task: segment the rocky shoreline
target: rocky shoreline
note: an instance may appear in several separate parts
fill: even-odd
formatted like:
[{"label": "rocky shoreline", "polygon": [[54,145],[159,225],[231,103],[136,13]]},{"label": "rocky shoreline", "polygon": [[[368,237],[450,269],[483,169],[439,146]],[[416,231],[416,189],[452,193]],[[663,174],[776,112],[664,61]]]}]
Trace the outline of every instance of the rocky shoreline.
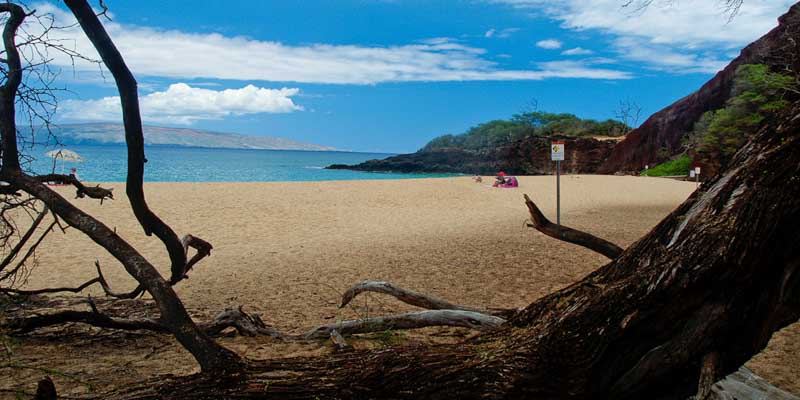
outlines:
[{"label": "rocky shoreline", "polygon": [[456,148],[451,148],[398,155],[379,160],[371,160],[355,165],[334,164],[325,168],[330,169],[344,169],[375,172],[426,173],[457,173],[490,175],[502,170],[510,174],[521,175],[545,175],[555,173],[555,163],[550,160],[550,143],[554,141],[564,141],[566,150],[565,159],[562,163],[562,173],[595,173],[610,155],[617,141],[581,137],[549,136],[547,137],[530,137],[522,139],[509,145],[481,151],[473,151]]}]

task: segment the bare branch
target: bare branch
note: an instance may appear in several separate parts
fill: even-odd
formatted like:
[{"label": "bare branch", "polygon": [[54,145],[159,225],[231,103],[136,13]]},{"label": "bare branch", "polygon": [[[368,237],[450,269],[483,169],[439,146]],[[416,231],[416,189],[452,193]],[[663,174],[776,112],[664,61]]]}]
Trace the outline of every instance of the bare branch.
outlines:
[{"label": "bare branch", "polygon": [[563,225],[559,226],[549,221],[543,214],[532,200],[525,193],[524,197],[531,216],[532,223],[527,225],[549,236],[557,239],[582,246],[601,254],[613,260],[617,258],[624,250],[620,247],[610,242],[587,233],[570,228]]},{"label": "bare branch", "polygon": [[69,184],[75,186],[77,190],[76,194],[76,198],[81,198],[88,197],[101,200],[101,204],[105,198],[113,199],[113,188],[109,189],[102,188],[98,185],[94,187],[85,186],[84,184],[73,175],[51,174],[35,176],[35,179],[40,182],[50,182],[62,184]]},{"label": "bare branch", "polygon": [[21,249],[25,246],[28,241],[33,235],[40,224],[44,218],[48,213],[48,209],[46,205],[42,211],[41,211],[28,230],[6,256],[0,263],[0,273],[14,260]]},{"label": "bare branch", "polygon": [[170,332],[156,320],[148,319],[123,319],[109,316],[99,312],[93,302],[89,298],[88,302],[93,311],[63,311],[56,313],[36,316],[14,320],[7,326],[13,333],[18,335],[28,333],[46,327],[78,322],[87,324],[103,328],[123,330],[146,330],[166,333]]},{"label": "bare branch", "polygon": [[0,292],[10,293],[17,295],[26,296],[57,293],[67,292],[78,293],[82,291],[88,287],[96,283],[101,283],[101,278],[94,278],[77,287],[71,288],[72,287],[49,288],[34,290],[23,290],[7,288],[0,288]]},{"label": "bare branch", "polygon": [[25,266],[28,259],[33,255],[47,235],[52,231],[55,226],[57,226],[57,220],[54,220],[44,231],[37,240],[29,248],[25,255],[20,260],[14,268],[8,271],[0,278],[0,282],[4,281],[10,277],[13,276]]},{"label": "bare branch", "polygon": [[339,308],[343,308],[352,301],[355,297],[364,292],[372,292],[386,294],[392,296],[405,303],[430,310],[440,310],[444,309],[468,311],[483,313],[484,311],[474,308],[456,305],[440,299],[397,286],[389,282],[365,280],[349,288],[343,295]]}]

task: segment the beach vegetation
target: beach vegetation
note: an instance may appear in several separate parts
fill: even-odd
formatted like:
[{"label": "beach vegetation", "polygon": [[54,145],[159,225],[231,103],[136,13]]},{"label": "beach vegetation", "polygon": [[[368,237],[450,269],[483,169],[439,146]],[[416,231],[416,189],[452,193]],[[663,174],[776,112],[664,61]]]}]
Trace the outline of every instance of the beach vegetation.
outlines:
[{"label": "beach vegetation", "polygon": [[686,175],[692,163],[692,159],[686,154],[683,154],[672,160],[665,162],[654,167],[641,172],[641,176],[646,176],[653,177]]},{"label": "beach vegetation", "polygon": [[423,147],[421,151],[428,151],[452,148],[476,151],[510,145],[516,141],[531,136],[549,136],[558,135],[572,137],[590,137],[594,136],[609,137],[623,136],[632,128],[623,122],[610,119],[603,121],[579,118],[573,114],[533,111],[514,114],[509,120],[495,120],[480,124],[471,128],[462,134],[454,135],[450,134],[437,137],[432,140]]},{"label": "beach vegetation", "polygon": [[799,93],[795,77],[771,71],[768,65],[760,64],[746,64],[738,67],[735,74],[731,96],[722,108],[704,113],[695,124],[692,132],[683,143],[694,154],[696,161],[719,169],[727,165],[735,152],[752,136],[764,120],[786,108],[790,104],[789,97]]}]

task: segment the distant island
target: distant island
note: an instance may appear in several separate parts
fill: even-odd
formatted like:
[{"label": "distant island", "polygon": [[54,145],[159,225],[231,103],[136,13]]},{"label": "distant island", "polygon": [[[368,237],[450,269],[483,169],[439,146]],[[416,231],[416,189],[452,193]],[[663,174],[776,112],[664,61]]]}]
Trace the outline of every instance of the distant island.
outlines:
[{"label": "distant island", "polygon": [[[186,128],[175,128],[144,125],[144,139],[146,145],[171,145],[216,148],[248,149],[288,150],[327,151],[338,150],[332,147],[295,141],[285,138],[266,136],[259,136],[201,130]],[[66,145],[102,145],[125,144],[123,125],[114,123],[85,123],[83,124],[64,124],[53,127],[53,132],[58,138],[60,142]],[[37,137],[45,134],[38,132]]]}]

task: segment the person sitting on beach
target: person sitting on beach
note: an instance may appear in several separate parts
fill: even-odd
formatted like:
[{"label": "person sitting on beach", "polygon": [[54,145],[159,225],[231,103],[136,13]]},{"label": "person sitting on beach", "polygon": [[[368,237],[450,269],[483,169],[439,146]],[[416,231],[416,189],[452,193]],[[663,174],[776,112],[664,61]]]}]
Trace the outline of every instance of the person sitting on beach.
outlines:
[{"label": "person sitting on beach", "polygon": [[497,173],[496,179],[493,185],[495,187],[502,187],[506,182],[506,176],[504,172],[501,171]]}]

